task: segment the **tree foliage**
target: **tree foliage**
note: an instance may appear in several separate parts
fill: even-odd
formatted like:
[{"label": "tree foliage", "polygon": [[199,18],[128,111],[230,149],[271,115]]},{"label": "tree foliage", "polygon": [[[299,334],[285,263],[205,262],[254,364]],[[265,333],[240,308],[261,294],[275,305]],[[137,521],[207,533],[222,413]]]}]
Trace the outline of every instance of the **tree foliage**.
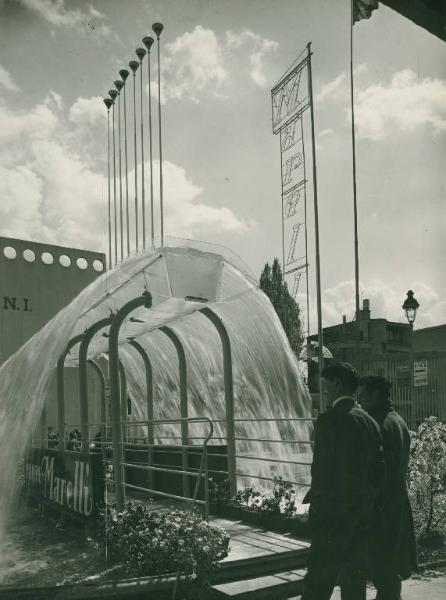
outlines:
[{"label": "tree foliage", "polygon": [[409,492],[413,509],[415,528],[419,539],[428,539],[435,534],[444,534],[446,530],[446,425],[434,417],[428,417],[419,427],[417,434],[413,437],[409,469]]},{"label": "tree foliage", "polygon": [[272,303],[281,322],[290,343],[292,349],[296,355],[299,355],[302,347],[303,340],[303,336],[300,319],[300,309],[298,304],[291,295],[285,282],[279,260],[275,258],[271,267],[267,262],[260,277],[260,287],[264,293],[268,296]]}]

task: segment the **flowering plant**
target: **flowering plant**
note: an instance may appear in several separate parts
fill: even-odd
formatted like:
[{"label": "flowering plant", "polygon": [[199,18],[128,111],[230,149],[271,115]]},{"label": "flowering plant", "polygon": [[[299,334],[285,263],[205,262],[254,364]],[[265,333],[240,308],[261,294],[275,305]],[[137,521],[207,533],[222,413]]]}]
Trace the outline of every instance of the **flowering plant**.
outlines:
[{"label": "flowering plant", "polygon": [[181,510],[172,510],[154,511],[144,504],[128,503],[123,511],[118,511],[115,506],[108,505],[102,512],[100,535],[102,545],[107,547],[109,558],[122,562],[137,574],[156,575],[180,571],[184,574],[198,577],[205,580],[207,576],[228,553],[229,537],[224,530],[207,522],[196,512]]},{"label": "flowering plant", "polygon": [[412,439],[412,445],[409,466],[408,483],[410,499],[412,504],[415,528],[420,542],[439,537],[443,538],[446,531],[446,424],[441,422],[435,417],[429,417],[420,425],[417,433]]},{"label": "flowering plant", "polygon": [[286,517],[292,517],[296,510],[295,493],[290,482],[285,481],[282,477],[278,476],[273,479],[274,484],[271,496],[267,496],[261,492],[252,487],[246,487],[242,490],[239,490],[234,498],[237,503],[252,509],[261,511],[269,514],[282,515]]}]

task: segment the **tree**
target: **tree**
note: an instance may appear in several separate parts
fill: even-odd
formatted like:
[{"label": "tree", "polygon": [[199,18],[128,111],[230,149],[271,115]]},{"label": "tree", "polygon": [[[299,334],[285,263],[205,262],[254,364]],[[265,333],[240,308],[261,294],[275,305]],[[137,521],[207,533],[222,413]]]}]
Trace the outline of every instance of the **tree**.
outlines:
[{"label": "tree", "polygon": [[282,270],[278,259],[276,257],[273,262],[272,267],[267,262],[260,276],[260,287],[264,293],[268,296],[272,303],[281,322],[289,341],[293,352],[298,356],[301,350],[303,341],[303,336],[300,319],[300,309],[298,304],[289,292],[287,284],[284,280]]}]

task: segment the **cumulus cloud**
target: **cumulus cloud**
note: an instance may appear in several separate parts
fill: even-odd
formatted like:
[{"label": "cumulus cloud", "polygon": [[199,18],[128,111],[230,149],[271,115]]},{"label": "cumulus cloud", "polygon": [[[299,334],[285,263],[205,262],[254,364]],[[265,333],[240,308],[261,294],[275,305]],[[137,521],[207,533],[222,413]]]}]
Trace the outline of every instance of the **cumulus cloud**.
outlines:
[{"label": "cumulus cloud", "polygon": [[320,89],[317,93],[315,97],[317,102],[322,102],[329,99],[331,100],[336,99],[343,98],[345,94],[346,78],[344,71],[333,80],[329,82],[322,85]]},{"label": "cumulus cloud", "polygon": [[[105,226],[107,201],[106,152],[104,129],[105,109],[100,98],[79,98],[65,111],[61,97],[51,91],[43,102],[26,111],[13,110],[0,103],[0,182],[0,213],[1,233],[8,236],[97,250],[106,246]],[[203,189],[190,178],[182,167],[166,161],[164,165],[166,234],[183,237],[200,236],[205,238],[217,231],[246,232],[253,225],[240,219],[226,207],[210,206],[203,198]],[[134,198],[132,171],[129,175],[129,198]],[[146,194],[150,188],[149,165],[146,162]],[[156,201],[158,198],[157,181],[155,181]],[[155,174],[160,165],[155,165]]]},{"label": "cumulus cloud", "polygon": [[213,30],[204,28],[199,25],[191,32],[187,32],[177,38],[174,42],[167,44],[164,51],[163,68],[162,101],[164,102],[172,98],[181,99],[187,99],[198,102],[201,95],[208,93],[213,94],[218,93],[228,78],[228,74],[224,63],[223,50]]},{"label": "cumulus cloud", "polygon": [[[258,86],[264,88],[267,84],[267,56],[272,54],[278,47],[278,43],[272,40],[266,39],[249,30],[244,30],[239,33],[227,31],[224,38],[219,38],[213,30],[197,25],[193,31],[184,33],[164,48],[163,77],[161,96],[163,104],[171,99],[184,99],[198,103],[205,97],[214,97],[227,98],[229,86],[235,74],[248,65],[250,79]],[[156,99],[158,94],[156,82],[153,83],[153,93]]]},{"label": "cumulus cloud", "polygon": [[[361,282],[360,287],[362,298],[369,298],[372,318],[385,318],[391,321],[400,322],[406,322],[401,306],[407,292],[407,286],[399,288],[396,284],[377,279],[372,279],[367,282]],[[354,280],[347,280],[323,291],[322,296],[324,326],[334,325],[342,322],[342,316],[346,315],[348,320],[352,320],[355,313],[355,285]],[[440,293],[424,283],[415,281],[410,286],[421,305],[417,318],[417,327],[426,327],[444,323],[446,319],[446,306],[445,293]]]},{"label": "cumulus cloud", "polygon": [[417,127],[429,125],[435,134],[446,131],[446,81],[437,79],[426,78],[418,81],[416,74],[409,68],[394,74],[388,86],[380,83],[358,91],[355,102],[355,114],[357,129],[359,137],[378,140],[398,132],[413,132]]},{"label": "cumulus cloud", "polygon": [[65,4],[65,0],[19,0],[23,6],[37,14],[51,25],[55,27],[60,27],[71,28],[82,33],[92,31],[102,36],[106,37],[114,35],[109,26],[102,22],[107,18],[92,5],[88,5],[88,12],[83,12],[77,9],[69,9]]},{"label": "cumulus cloud", "polygon": [[227,46],[231,49],[235,49],[247,46],[250,50],[249,58],[250,66],[250,78],[260,87],[264,89],[268,82],[265,70],[265,57],[270,54],[276,51],[279,45],[278,42],[264,38],[254,32],[245,29],[240,33],[235,33],[231,31],[226,31],[226,40]]},{"label": "cumulus cloud", "polygon": [[0,65],[0,86],[3,86],[6,90],[14,92],[19,91],[19,87],[17,85],[13,80],[10,74],[7,70],[7,69]]},{"label": "cumulus cloud", "polygon": [[318,137],[321,137],[319,138],[330,136],[334,134],[334,130],[331,128],[328,128],[324,129],[320,132]]}]

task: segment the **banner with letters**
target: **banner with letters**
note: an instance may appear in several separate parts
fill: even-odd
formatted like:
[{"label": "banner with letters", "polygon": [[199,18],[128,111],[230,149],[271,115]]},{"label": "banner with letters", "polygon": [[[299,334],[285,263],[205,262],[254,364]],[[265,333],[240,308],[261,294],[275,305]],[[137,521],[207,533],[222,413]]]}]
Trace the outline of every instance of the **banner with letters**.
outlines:
[{"label": "banner with letters", "polygon": [[54,450],[32,448],[25,460],[24,469],[25,485],[30,496],[55,508],[83,518],[88,518],[94,515],[96,509],[103,500],[103,491],[102,456],[96,453],[85,456],[77,453],[61,452]]},{"label": "banner with letters", "polygon": [[282,267],[284,275],[288,279],[293,297],[302,293],[306,287],[307,309],[308,313],[308,272],[306,208],[306,179],[303,113],[310,106],[308,82],[308,61],[305,57],[299,64],[287,72],[271,91],[272,103],[272,128],[274,134],[279,134],[280,141],[281,163],[282,230],[282,240],[283,248]]}]

